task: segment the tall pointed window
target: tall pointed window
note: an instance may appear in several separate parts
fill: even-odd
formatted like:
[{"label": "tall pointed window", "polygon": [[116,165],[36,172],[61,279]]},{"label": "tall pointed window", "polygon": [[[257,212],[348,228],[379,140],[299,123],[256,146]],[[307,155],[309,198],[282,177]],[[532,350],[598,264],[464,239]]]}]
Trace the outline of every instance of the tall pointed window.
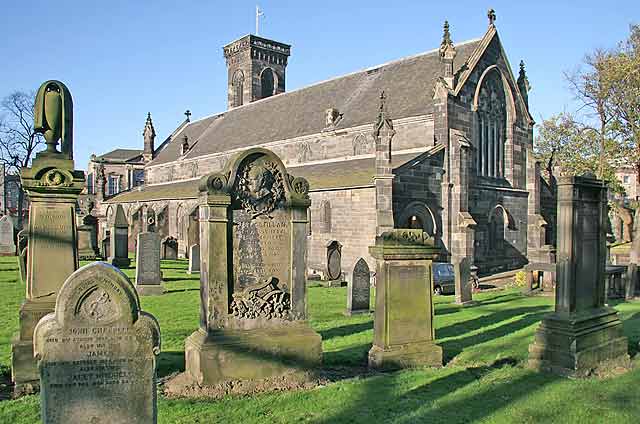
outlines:
[{"label": "tall pointed window", "polygon": [[274,77],[273,72],[271,68],[266,68],[261,74],[261,98],[269,97],[274,94]]},{"label": "tall pointed window", "polygon": [[505,165],[504,159],[506,132],[506,111],[505,94],[501,77],[498,71],[494,71],[488,73],[483,80],[478,99],[477,118],[477,128],[476,126],[478,144],[477,155],[477,171],[479,175],[497,178],[503,178]]},{"label": "tall pointed window", "polygon": [[232,106],[234,107],[241,106],[243,103],[244,78],[244,73],[240,70],[239,70],[234,73],[232,81],[232,97],[233,95]]}]

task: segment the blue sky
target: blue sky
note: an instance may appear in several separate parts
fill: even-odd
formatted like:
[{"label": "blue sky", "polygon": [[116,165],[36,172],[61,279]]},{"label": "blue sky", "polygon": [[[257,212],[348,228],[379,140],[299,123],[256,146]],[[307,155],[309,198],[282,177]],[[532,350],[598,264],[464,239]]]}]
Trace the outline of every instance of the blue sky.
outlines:
[{"label": "blue sky", "polygon": [[[60,79],[68,85],[74,98],[76,168],[85,169],[90,153],[104,153],[114,148],[142,148],[142,131],[147,112],[152,113],[159,143],[184,119],[183,111],[191,109],[194,120],[226,109],[226,69],[222,51],[223,45],[254,30],[255,1],[173,0],[140,1],[124,0],[100,1],[33,0],[4,2],[0,16],[0,55],[4,62],[0,70],[0,98],[15,90],[34,90],[46,79]],[[535,120],[572,107],[572,99],[561,73],[575,68],[586,52],[598,47],[611,47],[627,36],[629,23],[640,23],[640,9],[637,0],[607,2],[587,0],[578,2],[546,1],[344,1],[291,1],[263,0],[258,2],[266,15],[261,25],[261,36],[292,44],[292,53],[287,70],[287,89],[291,90],[322,80],[438,47],[441,39],[443,20],[449,20],[454,42],[481,37],[487,28],[486,10],[491,6],[496,10],[498,31],[513,68],[524,58],[531,84],[530,107]]]}]

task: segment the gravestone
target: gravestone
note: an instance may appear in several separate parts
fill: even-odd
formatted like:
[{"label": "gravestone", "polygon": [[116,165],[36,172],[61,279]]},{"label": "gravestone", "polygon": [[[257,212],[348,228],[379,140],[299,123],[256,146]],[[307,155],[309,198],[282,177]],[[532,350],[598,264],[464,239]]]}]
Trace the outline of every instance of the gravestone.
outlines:
[{"label": "gravestone", "polygon": [[9,217],[6,215],[0,218],[0,256],[14,256],[16,253],[16,247],[14,239],[14,228],[13,223]]},{"label": "gravestone", "polygon": [[27,279],[26,275],[27,271],[27,259],[28,251],[27,247],[28,243],[28,230],[24,229],[17,233],[18,244],[17,248],[19,256],[19,274],[20,282],[24,284]]},{"label": "gravestone", "polygon": [[241,153],[229,162],[222,173],[214,173],[201,179],[199,215],[201,258],[201,310],[200,327],[185,342],[186,376],[202,386],[235,379],[257,379],[271,377],[319,364],[322,358],[321,337],[308,325],[306,299],[306,232],[309,184],[306,180],[289,175],[278,157],[266,149],[254,148]]},{"label": "gravestone", "polygon": [[373,368],[389,368],[423,366],[442,366],[443,357],[442,348],[435,344],[433,295],[433,261],[439,254],[433,239],[421,230],[403,230],[387,231],[376,237],[376,244],[368,249],[377,262],[376,273],[376,303],[374,319],[374,341],[368,355],[369,366]]},{"label": "gravestone", "polygon": [[137,235],[136,252],[136,288],[139,295],[160,295],[164,293],[164,289],[161,284],[162,282],[162,275],[160,265],[160,234],[153,232],[142,232]]},{"label": "gravestone", "polygon": [[558,179],[557,230],[558,247],[557,252],[557,284],[555,292],[555,311],[545,317],[536,332],[534,342],[529,347],[529,368],[547,371],[563,375],[580,377],[588,375],[604,361],[627,366],[629,359],[627,351],[628,343],[623,331],[622,324],[615,309],[605,306],[605,280],[607,187],[605,183],[590,176],[577,177],[563,176]]},{"label": "gravestone", "polygon": [[160,351],[160,331],[156,318],[140,309],[139,297],[129,279],[118,269],[104,262],[94,262],[76,271],[64,282],[57,299],[54,313],[47,314],[37,325],[34,332],[35,355],[38,361],[41,383],[41,409],[43,424],[85,423],[144,424],[157,423],[156,375],[156,357]]},{"label": "gravestone", "polygon": [[19,331],[12,340],[12,378],[14,382],[14,394],[18,395],[38,390],[39,378],[33,351],[33,329],[40,318],[53,311],[57,294],[63,283],[78,267],[76,220],[75,210],[78,197],[84,186],[84,171],[74,169],[72,128],[73,120],[72,98],[66,86],[58,81],[47,81],[41,85],[37,93],[34,111],[34,130],[43,134],[46,141],[46,150],[37,153],[30,167],[21,169],[21,184],[30,200],[28,230],[28,254],[26,278],[26,297],[20,308],[19,319]]},{"label": "gravestone", "polygon": [[178,257],[178,241],[174,237],[168,236],[162,240],[162,259],[171,260],[176,260]]},{"label": "gravestone", "polygon": [[471,267],[469,258],[465,257],[453,261],[455,284],[455,303],[459,305],[468,305],[472,303],[472,288]]},{"label": "gravestone", "polygon": [[188,274],[196,273],[200,273],[200,246],[197,244],[195,244],[189,247],[189,263]]},{"label": "gravestone", "polygon": [[95,260],[100,255],[97,246],[97,218],[91,215],[85,215],[82,220],[82,225],[78,225],[78,253],[81,260]]},{"label": "gravestone", "polygon": [[117,205],[115,215],[110,232],[110,243],[111,254],[108,259],[108,262],[115,266],[121,268],[130,266],[130,260],[128,256],[128,222],[123,208],[121,205]]},{"label": "gravestone", "polygon": [[107,229],[105,236],[102,240],[101,242],[102,250],[102,257],[103,259],[107,259],[111,254],[110,249],[110,233]]},{"label": "gravestone", "polygon": [[343,277],[341,259],[341,253],[342,245],[338,241],[332,240],[327,246],[326,274],[329,286],[341,286],[343,281]]},{"label": "gravestone", "polygon": [[371,283],[370,278],[370,271],[367,262],[362,258],[360,258],[355,265],[347,286],[347,308],[345,314],[349,316],[355,314],[370,312],[370,287]]}]

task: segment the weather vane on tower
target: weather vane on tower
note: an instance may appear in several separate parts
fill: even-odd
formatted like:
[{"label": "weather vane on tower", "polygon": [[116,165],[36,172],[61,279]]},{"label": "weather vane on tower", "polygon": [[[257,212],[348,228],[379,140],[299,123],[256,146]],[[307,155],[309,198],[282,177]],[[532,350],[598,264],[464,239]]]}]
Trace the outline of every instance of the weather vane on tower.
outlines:
[{"label": "weather vane on tower", "polygon": [[256,5],[256,14],[255,18],[256,32],[255,30],[256,35],[259,35],[259,25],[260,17],[262,17],[264,16],[264,12],[260,9],[259,5]]}]

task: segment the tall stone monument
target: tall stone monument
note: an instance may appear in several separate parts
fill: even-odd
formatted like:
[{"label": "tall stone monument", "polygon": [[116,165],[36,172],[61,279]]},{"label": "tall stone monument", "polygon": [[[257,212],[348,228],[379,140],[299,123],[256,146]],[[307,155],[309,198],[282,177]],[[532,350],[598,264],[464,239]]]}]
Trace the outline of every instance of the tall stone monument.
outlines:
[{"label": "tall stone monument", "polygon": [[374,319],[374,341],[368,355],[369,366],[373,368],[389,368],[423,366],[442,366],[443,357],[442,348],[435,344],[434,320],[432,263],[439,253],[434,244],[434,240],[421,230],[393,230],[376,237],[376,245],[369,248],[371,255],[377,260],[376,283],[376,305]]},{"label": "tall stone monument", "polygon": [[16,253],[16,245],[14,239],[14,227],[12,222],[10,218],[6,215],[0,218],[0,256],[14,256]]},{"label": "tall stone monument", "polygon": [[[28,225],[28,256],[26,278],[26,297],[20,309],[19,320],[20,329],[12,342],[12,378],[15,384],[15,394],[37,390],[39,377],[33,353],[33,329],[40,318],[53,311],[57,294],[66,278],[76,270],[78,265],[75,212],[77,198],[84,186],[84,173],[80,170],[74,170],[72,129],[73,123],[73,109],[71,96],[66,86],[58,81],[46,81],[38,90],[35,103],[35,130],[43,134],[46,141],[46,150],[36,154],[31,167],[21,169],[22,185],[30,200],[30,217]],[[59,140],[61,147],[58,151]]]},{"label": "tall stone monument", "polygon": [[116,208],[115,215],[110,232],[110,255],[108,259],[108,262],[115,266],[121,268],[130,266],[130,260],[128,256],[128,222],[123,207],[118,204]]},{"label": "tall stone monument", "polygon": [[349,279],[347,286],[347,307],[344,315],[350,316],[354,314],[365,313],[370,313],[370,270],[368,265],[364,258],[360,258],[356,263]]},{"label": "tall stone monument", "polygon": [[278,157],[266,149],[254,148],[237,155],[221,173],[215,173],[201,179],[199,213],[201,257],[201,309],[200,328],[185,341],[186,375],[199,384],[209,385],[232,379],[259,379],[283,374],[292,370],[318,365],[322,358],[321,337],[307,324],[306,281],[306,233],[309,185],[306,179],[290,176]]},{"label": "tall stone monument", "polygon": [[189,265],[187,273],[189,274],[198,273],[200,272],[200,246],[197,243],[189,247]]},{"label": "tall stone monument", "polygon": [[162,274],[160,264],[160,234],[153,232],[142,232],[137,235],[136,260],[136,288],[139,295],[160,295],[164,293],[164,289],[161,284],[162,282]]},{"label": "tall stone monument", "polygon": [[469,258],[463,257],[453,261],[454,272],[455,296],[455,303],[459,305],[469,305],[473,303],[472,296],[472,284],[471,267]]},{"label": "tall stone monument", "polygon": [[37,324],[34,334],[34,345],[41,381],[41,407],[43,424],[62,424],[79,423],[148,424],[157,422],[156,389],[156,356],[160,351],[160,331],[156,319],[151,315],[140,310],[139,298],[129,279],[118,269],[104,262],[94,262],[79,269],[66,280],[58,295],[54,313],[48,314]]},{"label": "tall stone monument", "polygon": [[576,177],[565,176],[558,179],[557,220],[558,224],[557,283],[555,294],[555,311],[544,318],[535,335],[534,343],[529,346],[529,367],[569,376],[586,376],[602,362],[610,360],[628,362],[627,338],[623,336],[622,324],[615,309],[605,306],[605,284],[607,189],[605,183],[590,176]]}]

